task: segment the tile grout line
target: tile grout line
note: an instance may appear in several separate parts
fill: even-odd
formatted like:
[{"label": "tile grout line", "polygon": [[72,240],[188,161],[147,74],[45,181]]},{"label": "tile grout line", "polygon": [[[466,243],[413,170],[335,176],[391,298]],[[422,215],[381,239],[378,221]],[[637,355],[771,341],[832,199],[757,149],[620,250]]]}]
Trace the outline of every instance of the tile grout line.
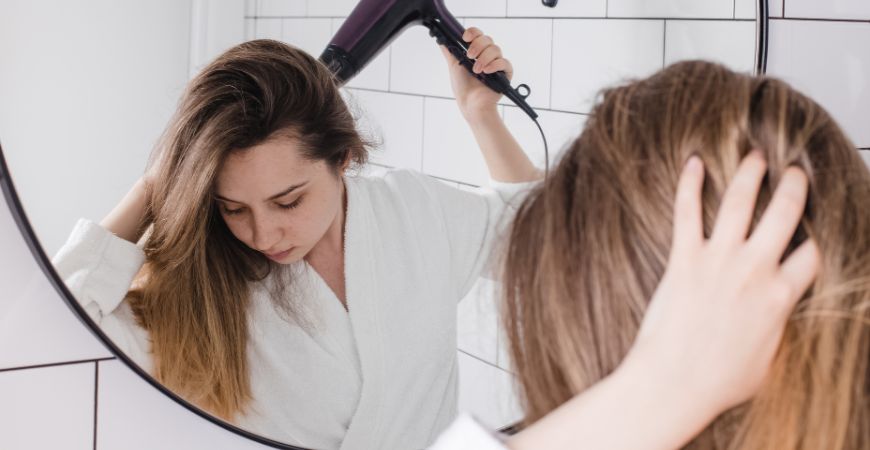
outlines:
[{"label": "tile grout line", "polygon": [[660,67],[664,68],[665,67],[667,47],[667,28],[668,22],[666,19],[663,23],[663,36],[662,45],[663,43],[662,52],[662,66]]},{"label": "tile grout line", "polygon": [[95,369],[94,376],[94,414],[93,445],[93,449],[97,450],[98,434],[98,397],[99,375],[99,361],[95,361],[94,364]]},{"label": "tile grout line", "polygon": [[554,89],[553,86],[554,50],[554,46],[555,38],[554,40],[556,20],[551,18],[551,39],[550,46],[551,44],[550,61],[549,86],[549,90],[548,107],[552,109],[553,103],[553,93]]},{"label": "tile grout line", "polygon": [[839,23],[857,23],[866,24],[870,23],[870,20],[866,19],[845,19],[823,18],[816,18],[794,17],[770,17],[770,21],[797,21],[816,22]]},{"label": "tile grout line", "polygon": [[102,361],[115,360],[115,357],[111,357],[107,358],[99,358],[69,361],[54,363],[39,364],[35,365],[13,367],[0,369],[0,373],[7,372],[35,369],[55,367],[70,365],[83,364],[94,362]]}]

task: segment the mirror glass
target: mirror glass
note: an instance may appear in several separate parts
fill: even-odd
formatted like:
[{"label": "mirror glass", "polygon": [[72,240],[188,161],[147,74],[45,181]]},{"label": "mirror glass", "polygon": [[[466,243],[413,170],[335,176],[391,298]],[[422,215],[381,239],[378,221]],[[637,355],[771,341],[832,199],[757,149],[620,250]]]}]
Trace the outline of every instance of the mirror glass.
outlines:
[{"label": "mirror glass", "polygon": [[[301,248],[297,263],[282,266],[289,282],[280,299],[270,297],[270,279],[245,286],[250,295],[243,322],[227,324],[219,310],[205,310],[185,297],[160,300],[182,303],[175,323],[150,324],[135,301],[148,277],[142,268],[144,237],[137,246],[109,233],[101,223],[144,175],[150,155],[166,129],[188,82],[220,53],[240,43],[259,38],[281,40],[318,57],[358,2],[350,0],[251,0],[47,1],[4,0],[0,20],[0,137],[15,187],[40,243],[84,311],[83,320],[101,330],[121,352],[172,391],[226,423],[270,441],[308,448],[423,448],[448,424],[458,410],[469,411],[492,428],[507,427],[522,418],[503,336],[499,329],[496,282],[408,245],[402,234],[426,231],[393,229],[359,212],[344,221],[344,270],[321,271]],[[529,85],[528,101],[537,111],[554,162],[565,143],[578,135],[600,89],[627,79],[646,76],[673,62],[688,59],[712,59],[744,72],[754,71],[756,58],[756,2],[749,0],[671,1],[659,0],[563,0],[552,10],[537,0],[444,1],[464,27],[478,27],[491,36],[514,66],[513,83]],[[376,142],[367,165],[346,172],[349,211],[363,202],[359,186],[403,169],[419,172],[468,199],[481,195],[490,177],[473,135],[456,106],[445,61],[424,26],[407,29],[341,90],[363,136]],[[498,107],[499,114],[534,163],[544,165],[544,144],[534,122],[505,98]],[[203,373],[203,362],[181,357],[159,366],[153,354],[175,345],[223,349],[212,358],[228,361],[225,373]],[[222,348],[208,332],[182,343],[172,341],[172,330],[185,327],[183,311],[229,336],[243,333],[245,345]],[[222,384],[222,389],[200,384],[180,390],[184,374]],[[220,273],[213,273],[197,287],[223,282]],[[453,273],[454,285],[446,285],[433,273]],[[176,261],[180,280],[187,273],[184,257]],[[224,410],[208,407],[219,394]],[[150,332],[156,327],[163,329],[159,343]],[[479,212],[469,201],[469,216]]]}]

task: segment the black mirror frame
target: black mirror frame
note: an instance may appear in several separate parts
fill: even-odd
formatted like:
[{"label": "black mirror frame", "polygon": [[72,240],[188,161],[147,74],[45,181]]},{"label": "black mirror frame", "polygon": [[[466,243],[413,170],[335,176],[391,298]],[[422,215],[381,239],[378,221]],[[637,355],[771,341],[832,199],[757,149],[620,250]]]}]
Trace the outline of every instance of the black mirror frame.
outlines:
[{"label": "black mirror frame", "polygon": [[[156,389],[190,411],[224,429],[261,444],[274,448],[288,450],[308,450],[272,440],[239,428],[213,416],[187,401],[164,386],[143,370],[115,345],[89,317],[67,288],[55,270],[53,265],[41,245],[33,229],[16,192],[2,149],[0,144],[0,186],[10,211],[21,234],[35,260],[49,281],[63,300],[78,318],[104,346],[108,348],[116,358],[122,361],[133,371]],[[755,73],[759,75],[767,73],[769,34],[769,0],[757,0],[756,30]],[[512,435],[522,429],[518,423],[504,428],[500,431]]]}]

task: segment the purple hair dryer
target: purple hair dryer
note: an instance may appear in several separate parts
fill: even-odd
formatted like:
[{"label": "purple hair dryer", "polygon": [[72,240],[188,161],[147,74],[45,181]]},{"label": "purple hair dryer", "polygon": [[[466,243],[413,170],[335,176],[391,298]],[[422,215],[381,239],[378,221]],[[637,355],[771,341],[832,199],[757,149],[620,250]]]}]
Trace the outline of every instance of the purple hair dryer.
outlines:
[{"label": "purple hair dryer", "polygon": [[[475,62],[467,57],[467,43],[462,40],[465,29],[446,8],[442,0],[361,0],[336,34],[319,59],[334,72],[339,83],[345,83],[360,71],[407,27],[419,24],[427,27],[439,45],[444,45],[468,72],[493,90],[504,95],[534,119],[538,116],[525,100],[530,93],[529,87],[523,83],[514,89],[504,72],[500,71],[492,74],[476,74],[471,71]],[[547,6],[555,6],[557,0],[541,0]]]}]

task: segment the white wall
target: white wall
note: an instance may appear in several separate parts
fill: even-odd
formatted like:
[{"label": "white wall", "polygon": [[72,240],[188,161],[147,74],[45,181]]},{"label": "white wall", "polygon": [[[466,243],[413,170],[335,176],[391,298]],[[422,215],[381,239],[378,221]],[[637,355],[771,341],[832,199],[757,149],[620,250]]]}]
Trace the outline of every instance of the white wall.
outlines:
[{"label": "white wall", "polygon": [[3,12],[0,16],[0,53],[4,66],[0,73],[0,136],[13,174],[26,209],[46,250],[54,255],[79,217],[102,218],[142,173],[148,154],[175,107],[176,101],[187,79],[190,43],[190,1],[119,2],[108,0],[93,0],[88,2],[3,0]]},{"label": "white wall", "polygon": [[[139,52],[145,58],[191,58],[171,73],[160,75],[165,87],[178,89],[191,70],[234,42],[238,33],[281,38],[317,54],[355,2],[351,0],[261,0],[244,5],[244,26],[234,25],[240,1],[186,2],[168,0],[118,4],[109,0],[85,2],[0,0],[0,139],[12,164],[22,164],[15,148],[54,155],[43,158],[47,172],[57,177],[106,177],[109,164],[120,167],[118,178],[98,180],[107,189],[94,193],[103,203],[92,209],[69,198],[45,197],[27,208],[33,222],[60,217],[69,222],[85,211],[89,217],[100,217],[135,178],[154,139],[170,114],[173,103],[143,95],[100,110],[90,90],[113,87],[118,95],[138,95],[118,86],[118,76],[132,76],[121,68],[125,49],[168,45],[164,35],[170,28],[181,34],[191,8],[212,19],[205,23],[194,20],[192,39],[183,46],[157,53]],[[0,198],[0,418],[0,449],[43,449],[262,448],[202,420],[174,404],[122,366],[78,322],[39,272]],[[712,46],[734,66],[749,68],[752,52],[743,60],[745,40],[739,19],[753,16],[753,1],[563,0],[555,10],[544,9],[538,0],[448,0],[448,5],[468,25],[478,25],[495,35],[517,67],[516,81],[529,83],[553,149],[578,132],[595,85],[626,75],[642,75],[681,57],[709,54]],[[377,160],[383,165],[417,168],[468,188],[485,181],[482,163],[452,101],[441,56],[423,30],[410,30],[351,84],[349,91],[366,113],[365,127],[377,127],[386,143]],[[843,123],[858,146],[870,148],[867,104],[870,90],[870,15],[866,0],[774,2],[769,71],[790,81],[822,102]],[[484,292],[471,296],[459,306],[463,406],[497,423],[517,412],[504,393],[510,382],[491,297]],[[124,104],[152,105],[140,124],[114,120],[100,138],[91,130],[70,129],[64,118],[81,116],[108,117],[129,113]],[[541,146],[536,129],[515,106],[503,106],[504,118],[534,158],[540,158]],[[79,162],[61,151],[66,145],[88,143],[93,139],[106,163],[83,172],[71,170]],[[154,37],[116,45],[116,53],[97,54],[75,43],[92,42],[112,46],[128,31]],[[128,18],[82,30],[83,19],[109,13]],[[83,76],[83,62],[103,64],[108,72],[98,81]],[[38,98],[44,95],[73,95],[84,101],[79,108]],[[22,191],[40,192],[39,180],[15,179]],[[525,35],[535,46],[514,40],[517,25],[536,31]],[[707,24],[718,30],[701,40],[695,30]],[[60,48],[62,57],[41,60],[33,51],[56,53]],[[666,10],[667,4],[691,8],[688,15]],[[174,12],[171,27],[154,14]],[[65,236],[71,224],[57,222],[58,236]],[[43,240],[47,247],[59,245],[62,237]],[[40,117],[52,125],[50,130],[38,129]],[[659,17],[681,15],[682,20],[663,20]],[[725,40],[735,46],[714,47]]]}]

